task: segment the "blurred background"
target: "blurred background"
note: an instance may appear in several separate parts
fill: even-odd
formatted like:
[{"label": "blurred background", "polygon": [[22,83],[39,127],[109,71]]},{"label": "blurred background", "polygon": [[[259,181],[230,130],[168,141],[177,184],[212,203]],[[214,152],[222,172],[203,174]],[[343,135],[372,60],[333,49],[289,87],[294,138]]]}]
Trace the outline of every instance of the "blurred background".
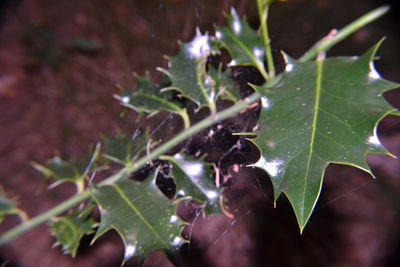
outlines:
[{"label": "blurred background", "polygon": [[[133,88],[132,71],[143,75],[147,69],[156,80],[161,78],[155,67],[167,65],[163,55],[174,55],[178,48],[177,40],[188,41],[194,36],[196,27],[212,33],[214,24],[224,25],[224,13],[233,5],[240,15],[246,15],[251,25],[257,28],[256,5],[254,0],[99,0],[95,1],[61,0],[0,0],[0,183],[10,196],[18,197],[19,206],[31,217],[47,210],[74,193],[74,188],[66,185],[51,191],[46,191],[42,176],[30,166],[31,161],[44,162],[58,151],[64,158],[77,157],[85,153],[89,145],[98,142],[102,135],[114,135],[119,128],[131,131],[135,128],[135,115],[120,117],[121,107],[111,96],[117,92],[116,83]],[[328,167],[320,200],[303,235],[299,235],[295,218],[286,200],[281,197],[275,210],[272,204],[271,185],[266,174],[244,167],[234,179],[232,195],[241,211],[235,221],[221,216],[196,219],[192,232],[192,242],[181,249],[186,266],[400,266],[400,165],[398,160],[382,155],[368,156],[368,161],[377,177],[376,181],[358,169],[337,165]],[[278,63],[280,49],[296,58],[332,29],[342,27],[363,14],[389,1],[369,0],[291,0],[275,4],[271,9],[270,28],[273,47]],[[111,231],[90,248],[90,240],[85,239],[75,260],[63,255],[59,248],[52,248],[53,240],[46,226],[42,225],[16,239],[6,246],[0,247],[1,261],[8,260],[8,266],[119,266],[123,256],[123,245],[117,235]],[[376,62],[377,70],[387,79],[400,83],[400,13],[398,1],[392,0],[392,9],[389,14],[358,32],[332,50],[328,55],[360,55],[386,35],[386,39],[378,53],[381,59]],[[393,155],[400,156],[400,120],[389,116],[380,123],[378,132],[382,142]],[[153,252],[145,262],[145,266],[172,266],[160,252]],[[386,99],[395,107],[400,108],[400,91],[393,91],[385,94]],[[10,217],[0,227],[1,233],[18,222],[18,218]],[[137,258],[127,262],[127,266],[138,266]]]}]

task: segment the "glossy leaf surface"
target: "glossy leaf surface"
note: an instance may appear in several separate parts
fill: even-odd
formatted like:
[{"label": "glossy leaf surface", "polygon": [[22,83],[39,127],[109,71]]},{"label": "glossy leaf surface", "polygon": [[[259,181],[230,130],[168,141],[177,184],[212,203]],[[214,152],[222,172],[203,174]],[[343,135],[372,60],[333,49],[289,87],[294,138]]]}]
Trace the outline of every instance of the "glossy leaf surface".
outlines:
[{"label": "glossy leaf surface", "polygon": [[301,231],[305,227],[317,200],[320,192],[325,169],[329,163],[338,163],[352,165],[371,173],[365,159],[366,153],[388,153],[380,143],[376,133],[377,122],[394,109],[382,97],[383,92],[397,87],[397,84],[382,79],[373,67],[373,58],[378,47],[378,44],[361,57],[342,57],[303,63],[287,58],[286,70],[277,84],[271,87],[258,87],[257,89],[262,96],[262,112],[255,142],[261,150],[262,156],[256,165],[268,172],[272,180],[276,199],[282,192],[288,197],[294,209]]},{"label": "glossy leaf surface", "polygon": [[153,113],[158,112],[162,110],[175,113],[179,113],[182,109],[179,104],[170,100],[171,96],[171,92],[161,92],[161,87],[153,84],[151,81],[149,75],[142,77],[136,76],[136,88],[131,91],[123,91],[121,95],[117,98],[120,100],[121,104],[138,112],[142,112]]},{"label": "glossy leaf surface", "polygon": [[109,159],[113,161],[121,164],[126,165],[139,156],[140,152],[141,152],[145,149],[147,142],[145,135],[137,132],[132,136],[128,136],[120,132],[115,138],[103,137],[104,142],[106,151],[104,156]]},{"label": "glossy leaf surface", "polygon": [[240,18],[233,8],[230,15],[227,15],[227,19],[228,25],[224,27],[216,27],[216,42],[228,50],[232,57],[231,66],[248,65],[255,65],[260,71],[264,71],[263,62],[264,54],[265,54],[263,41],[261,37],[256,31],[251,28],[245,19],[240,19]]},{"label": "glossy leaf surface", "polygon": [[94,228],[98,225],[90,216],[91,214],[92,206],[83,210],[77,210],[72,212],[67,215],[62,217],[58,217],[53,220],[50,225],[50,229],[52,234],[57,240],[54,245],[55,246],[61,245],[64,253],[75,257],[81,240],[84,235],[88,235],[94,233]]},{"label": "glossy leaf surface", "polygon": [[101,214],[101,220],[99,228],[96,234],[95,240],[111,229],[116,230],[122,239],[125,245],[125,260],[137,255],[143,257],[155,249],[160,249],[168,251],[176,250],[183,241],[180,235],[180,221],[176,214],[176,208],[172,201],[165,197],[155,184],[155,179],[158,172],[152,172],[150,176],[143,182],[138,182],[127,179],[121,180],[111,186],[106,186],[94,188],[92,196],[99,206]]},{"label": "glossy leaf surface", "polygon": [[69,160],[64,160],[60,157],[56,156],[48,160],[46,164],[42,165],[37,163],[33,163],[33,167],[39,171],[48,179],[52,178],[56,180],[50,187],[54,187],[65,182],[70,182],[77,183],[95,169],[95,164],[98,158],[100,150],[100,144],[97,144],[93,152],[87,154],[82,158],[78,160],[73,158]]},{"label": "glossy leaf surface", "polygon": [[184,197],[204,203],[206,211],[218,211],[219,189],[217,189],[213,180],[212,168],[211,164],[209,164],[200,159],[193,158],[182,154],[176,154],[173,158],[169,157],[168,159],[171,165],[170,175],[174,180],[176,185],[177,197]]},{"label": "glossy leaf surface", "polygon": [[208,34],[202,35],[198,29],[197,34],[191,42],[183,44],[180,44],[180,49],[178,54],[174,57],[168,58],[170,67],[166,70],[162,69],[159,70],[168,75],[171,81],[171,85],[163,90],[175,90],[179,91],[181,95],[195,102],[199,107],[206,106],[213,106],[216,99],[216,93],[212,84],[211,76],[207,75],[205,66],[207,58],[211,51]]}]

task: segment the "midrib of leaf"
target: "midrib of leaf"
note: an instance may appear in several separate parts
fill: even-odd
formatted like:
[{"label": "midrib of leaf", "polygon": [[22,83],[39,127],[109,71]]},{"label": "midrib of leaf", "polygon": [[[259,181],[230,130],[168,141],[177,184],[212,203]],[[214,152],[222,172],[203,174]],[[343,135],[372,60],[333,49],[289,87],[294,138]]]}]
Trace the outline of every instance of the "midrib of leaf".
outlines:
[{"label": "midrib of leaf", "polygon": [[113,184],[113,186],[112,186],[120,196],[121,197],[123,201],[125,201],[128,206],[135,212],[144,223],[162,244],[164,244],[164,246],[168,246],[167,245],[165,242],[157,232],[151,225],[147,220],[135,206],[129,199],[125,194],[120,188],[117,184]]},{"label": "midrib of leaf", "polygon": [[[317,130],[317,125],[318,115],[319,111],[320,97],[322,86],[321,87],[322,82],[323,64],[323,60],[317,60],[316,63],[317,68],[316,69],[316,75],[315,96],[314,109],[313,114],[312,129],[310,141],[310,150],[307,161],[306,170],[304,178],[304,183],[305,185],[303,190],[302,201],[302,207],[304,207],[307,188],[308,183],[307,183],[311,161],[313,155],[313,151],[315,139],[315,135]],[[301,228],[304,227],[304,210],[303,208],[301,215]]]},{"label": "midrib of leaf", "polygon": [[233,34],[232,35],[231,31],[227,31],[227,33],[239,46],[253,62],[264,78],[266,79],[268,78],[268,74],[265,71],[263,66],[259,64],[258,60],[253,56],[252,52],[248,50],[246,46]]},{"label": "midrib of leaf", "polygon": [[[203,67],[204,62],[200,62],[197,67],[196,72],[196,79],[199,86],[200,90],[208,104],[208,105],[212,111],[213,112],[215,112],[215,104],[211,101],[204,87],[202,77],[201,79],[202,74],[202,70],[204,66]],[[203,58],[202,60],[204,60]]]},{"label": "midrib of leaf", "polygon": [[66,223],[69,228],[71,229],[74,236],[74,237],[77,236],[77,231],[75,231],[75,227],[76,228],[73,222],[69,219],[65,217],[60,220],[65,223]]}]

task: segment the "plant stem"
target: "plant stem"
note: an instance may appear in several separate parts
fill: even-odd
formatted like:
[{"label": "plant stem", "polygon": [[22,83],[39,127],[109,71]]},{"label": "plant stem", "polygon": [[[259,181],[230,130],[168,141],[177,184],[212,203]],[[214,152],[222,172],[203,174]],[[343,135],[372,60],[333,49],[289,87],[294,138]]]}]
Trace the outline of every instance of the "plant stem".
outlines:
[{"label": "plant stem", "polygon": [[4,234],[0,238],[0,246],[10,241],[16,237],[29,230],[41,224],[58,215],[73,206],[81,202],[90,197],[90,191],[86,191],[81,193],[77,194],[55,207],[31,219],[25,221],[10,230]]},{"label": "plant stem", "polygon": [[183,120],[184,124],[184,128],[186,129],[190,128],[190,119],[188,115],[186,110],[185,109],[181,109],[183,110],[178,113],[181,117]]},{"label": "plant stem", "polygon": [[[215,123],[230,117],[238,113],[245,108],[259,99],[259,94],[257,93],[252,94],[252,95],[230,107],[220,112],[212,114],[210,116],[189,128],[183,131],[167,142],[150,152],[144,157],[143,157],[136,162],[127,166],[108,178],[99,183],[98,186],[112,185],[125,176],[136,171],[141,167],[145,165],[148,160],[153,160],[165,153],[191,136],[208,127]],[[5,234],[0,237],[0,246],[10,241],[18,236],[40,224],[45,222],[67,210],[73,206],[89,198],[91,194],[90,190],[87,190],[75,195],[52,209],[20,224],[6,232]]]},{"label": "plant stem", "polygon": [[264,45],[265,43],[266,60],[268,68],[268,72],[269,78],[271,78],[275,77],[275,67],[273,59],[271,45],[271,41],[269,36],[268,25],[267,25],[269,9],[270,2],[269,1],[261,0],[257,0],[257,5],[258,13],[260,21],[260,28],[263,39]]},{"label": "plant stem", "polygon": [[333,46],[366,25],[372,22],[382,16],[389,11],[389,6],[386,5],[373,10],[362,16],[353,22],[349,24],[335,34],[336,35],[329,36],[329,38],[324,38],[319,41],[299,59],[300,62],[303,62],[311,60],[319,54],[327,51]]}]

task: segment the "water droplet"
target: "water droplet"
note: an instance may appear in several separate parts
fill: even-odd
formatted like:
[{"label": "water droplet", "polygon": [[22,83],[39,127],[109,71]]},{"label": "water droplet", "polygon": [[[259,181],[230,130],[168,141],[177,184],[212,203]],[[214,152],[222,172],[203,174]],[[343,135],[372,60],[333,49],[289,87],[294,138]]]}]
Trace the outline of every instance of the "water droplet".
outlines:
[{"label": "water droplet", "polygon": [[268,98],[264,96],[262,97],[261,98],[262,107],[265,108],[265,109],[270,107],[270,102]]},{"label": "water droplet", "polygon": [[184,162],[182,165],[182,167],[185,173],[190,176],[194,178],[198,178],[202,176],[204,171],[203,168],[203,164],[196,162]]},{"label": "water droplet", "polygon": [[127,245],[125,249],[125,253],[124,258],[127,259],[131,258],[135,253],[136,251],[136,246],[132,245]]},{"label": "water droplet", "polygon": [[231,60],[231,62],[227,65],[228,67],[235,66],[237,65],[235,64],[237,64],[235,60]]},{"label": "water droplet", "polygon": [[177,222],[178,221],[178,217],[174,215],[173,214],[170,218],[169,223],[171,223],[172,224]]},{"label": "water droplet", "polygon": [[368,76],[371,80],[375,80],[380,78],[380,76],[378,72],[376,70],[374,66],[373,62],[372,60],[369,64],[370,71],[368,75]]},{"label": "water droplet", "polygon": [[187,45],[187,51],[191,57],[196,58],[196,59],[208,55],[210,51],[209,38],[208,34],[202,35],[199,29],[197,27],[196,31],[196,35],[194,39]]},{"label": "water droplet", "polygon": [[174,155],[174,160],[175,158],[178,162],[179,161],[183,160],[183,156],[180,154],[178,153]]},{"label": "water droplet", "polygon": [[217,198],[218,197],[218,193],[214,191],[208,191],[206,194],[206,195],[209,200],[213,200]]},{"label": "water droplet", "polygon": [[124,96],[121,98],[121,102],[125,103],[125,104],[129,103],[130,99],[130,97],[128,96]]},{"label": "water droplet", "polygon": [[264,51],[261,49],[257,47],[256,46],[253,50],[254,55],[258,58],[260,58],[264,55]]},{"label": "water droplet", "polygon": [[239,17],[234,8],[233,9],[232,7],[231,12],[233,19],[232,26],[233,30],[236,35],[240,34],[242,25],[241,24],[240,18]]},{"label": "water droplet", "polygon": [[368,137],[367,139],[367,143],[375,146],[381,146],[381,143],[378,137],[374,134],[374,135]]},{"label": "water droplet", "polygon": [[183,241],[181,237],[178,236],[177,235],[171,243],[172,246],[179,246]]},{"label": "water droplet", "polygon": [[286,73],[287,72],[291,72],[293,70],[294,66],[293,64],[287,64],[285,68]]},{"label": "water droplet", "polygon": [[277,159],[270,161],[266,161],[266,159],[262,156],[255,164],[256,167],[259,167],[265,169],[272,177],[276,176],[282,171],[281,167],[284,161]]}]

